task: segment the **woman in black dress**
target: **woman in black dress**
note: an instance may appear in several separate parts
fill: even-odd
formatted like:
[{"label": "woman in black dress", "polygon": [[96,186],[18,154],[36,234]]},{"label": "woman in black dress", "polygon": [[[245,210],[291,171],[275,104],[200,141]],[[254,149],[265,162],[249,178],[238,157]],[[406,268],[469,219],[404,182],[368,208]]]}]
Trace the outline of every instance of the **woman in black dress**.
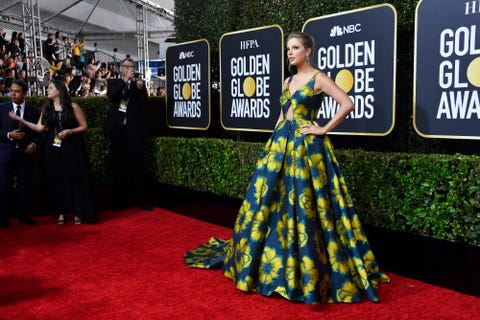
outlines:
[{"label": "woman in black dress", "polygon": [[44,106],[38,123],[32,123],[19,118],[12,112],[10,116],[33,130],[40,132],[45,131],[44,151],[46,175],[50,204],[58,224],[63,224],[67,213],[74,213],[74,223],[78,225],[83,222],[92,223],[97,222],[97,217],[95,209],[92,188],[91,172],[83,133],[87,130],[87,123],[82,110],[77,103],[73,103],[63,81],[52,81],[47,88],[48,100]]}]

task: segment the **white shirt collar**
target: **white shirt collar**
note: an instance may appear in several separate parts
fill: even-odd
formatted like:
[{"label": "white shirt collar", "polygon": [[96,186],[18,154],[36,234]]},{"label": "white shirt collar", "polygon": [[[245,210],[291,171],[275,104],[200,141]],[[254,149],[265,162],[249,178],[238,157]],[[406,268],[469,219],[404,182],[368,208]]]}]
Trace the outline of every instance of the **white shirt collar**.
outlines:
[{"label": "white shirt collar", "polygon": [[[23,104],[19,104],[20,106],[20,110],[22,118],[23,117],[25,106],[25,102],[21,103]],[[16,112],[16,108],[17,104],[12,101],[13,111]]]}]

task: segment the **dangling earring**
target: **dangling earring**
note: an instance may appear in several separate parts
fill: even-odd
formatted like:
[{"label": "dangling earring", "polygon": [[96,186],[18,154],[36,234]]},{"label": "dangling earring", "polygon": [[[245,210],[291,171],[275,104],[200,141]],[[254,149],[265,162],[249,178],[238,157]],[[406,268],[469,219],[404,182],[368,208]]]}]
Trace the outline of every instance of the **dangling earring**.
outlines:
[{"label": "dangling earring", "polygon": [[310,58],[308,55],[306,58],[306,62],[309,63],[310,63]]}]

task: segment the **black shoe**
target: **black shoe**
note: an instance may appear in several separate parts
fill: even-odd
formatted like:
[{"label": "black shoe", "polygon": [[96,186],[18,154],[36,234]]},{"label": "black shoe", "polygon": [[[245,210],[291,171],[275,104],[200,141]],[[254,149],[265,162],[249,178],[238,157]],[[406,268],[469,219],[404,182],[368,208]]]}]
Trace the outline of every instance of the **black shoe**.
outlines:
[{"label": "black shoe", "polygon": [[0,223],[0,228],[5,229],[9,228],[10,224],[9,220],[2,220]]},{"label": "black shoe", "polygon": [[38,223],[34,220],[31,218],[20,218],[19,221],[20,223],[30,225],[37,225]]}]

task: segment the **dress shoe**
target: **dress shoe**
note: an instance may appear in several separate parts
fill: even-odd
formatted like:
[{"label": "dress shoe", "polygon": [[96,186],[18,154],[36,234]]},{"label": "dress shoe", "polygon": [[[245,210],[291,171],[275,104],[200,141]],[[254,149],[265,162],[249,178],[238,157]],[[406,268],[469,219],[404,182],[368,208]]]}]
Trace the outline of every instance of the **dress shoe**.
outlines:
[{"label": "dress shoe", "polygon": [[20,218],[19,221],[20,223],[30,225],[37,225],[38,223],[34,220],[31,218]]},{"label": "dress shoe", "polygon": [[0,223],[0,228],[5,229],[9,228],[10,224],[11,223],[7,220],[2,220]]}]

